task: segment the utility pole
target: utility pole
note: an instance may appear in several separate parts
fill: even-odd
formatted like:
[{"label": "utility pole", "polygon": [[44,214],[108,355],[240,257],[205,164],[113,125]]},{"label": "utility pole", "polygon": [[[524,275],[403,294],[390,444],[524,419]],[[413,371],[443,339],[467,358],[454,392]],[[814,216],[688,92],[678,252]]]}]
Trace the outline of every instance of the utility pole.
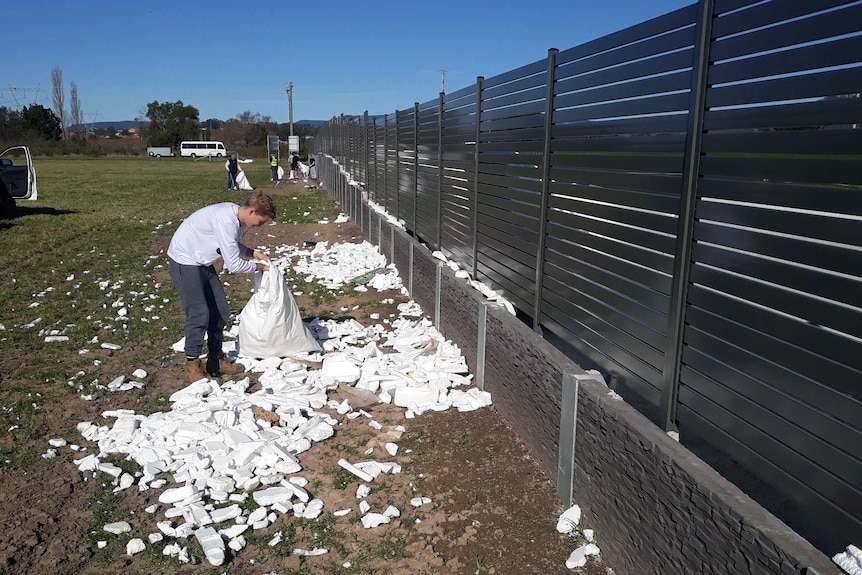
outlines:
[{"label": "utility pole", "polygon": [[444,69],[440,69],[441,75],[441,86],[440,91],[441,93],[445,93],[445,74],[446,70]]},{"label": "utility pole", "polygon": [[289,85],[286,91],[288,96],[289,108],[289,120],[290,130],[289,135],[293,137],[293,86],[292,82],[289,82]]}]

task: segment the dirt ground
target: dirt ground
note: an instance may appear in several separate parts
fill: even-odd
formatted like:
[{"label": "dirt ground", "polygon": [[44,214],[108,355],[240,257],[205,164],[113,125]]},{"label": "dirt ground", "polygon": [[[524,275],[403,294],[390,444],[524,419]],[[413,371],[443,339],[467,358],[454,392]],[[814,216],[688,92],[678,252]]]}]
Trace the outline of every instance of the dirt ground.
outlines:
[{"label": "dirt ground", "polygon": [[[16,434],[14,439],[35,455],[27,465],[0,465],[0,574],[224,573],[229,574],[296,574],[373,573],[394,575],[447,573],[460,574],[520,574],[607,573],[600,559],[592,559],[582,570],[567,570],[565,560],[580,543],[554,529],[561,510],[552,485],[517,436],[493,407],[471,412],[429,412],[408,421],[400,408],[381,404],[366,409],[384,428],[375,431],[364,417],[352,419],[331,412],[341,422],[334,436],[299,456],[310,493],[327,504],[318,520],[305,520],[282,514],[269,528],[246,535],[250,544],[218,568],[207,563],[192,539],[179,542],[187,546],[198,564],[182,564],[159,554],[166,541],[132,557],[124,552],[129,537],[147,538],[164,516],[147,514],[143,508],[157,501],[159,490],[139,492],[136,486],[114,494],[110,475],[81,474],[72,461],[98,449],[74,431],[78,421],[111,422],[100,415],[106,409],[127,408],[147,413],[170,408],[164,398],[184,386],[182,366],[142,365],[150,374],[145,388],[105,395],[91,402],[74,395],[58,396],[57,383],[29,381],[20,358],[0,353],[3,390],[39,405],[39,426],[28,435]],[[367,500],[375,512],[394,504],[402,516],[375,529],[365,529],[358,520],[356,489],[360,482],[337,466],[338,458],[361,459],[367,447],[375,447],[374,456],[401,464],[402,473],[377,477]],[[308,241],[362,241],[362,231],[352,222],[345,224],[279,224],[249,231],[243,241],[249,245],[293,245]],[[404,299],[394,292],[377,293],[372,291],[326,302],[328,309],[341,310],[366,325],[372,312],[387,318]],[[162,349],[146,349],[148,342],[139,342],[140,349],[90,350],[88,358],[101,360],[104,372],[126,373],[128,353],[150,352],[151,357],[168,356],[182,363],[181,355]],[[61,446],[55,459],[41,459],[51,437],[62,437],[87,449],[84,453]],[[289,196],[326,193],[297,184],[283,184],[267,193]],[[121,518],[132,525],[132,534],[117,536],[101,531],[101,525]],[[177,304],[170,311],[177,340],[182,334],[182,315]],[[236,297],[248,297],[248,283],[232,279],[230,288]],[[326,555],[303,557],[292,554],[294,548],[309,549],[328,548]],[[57,371],[70,370],[76,358],[57,355]],[[385,441],[395,441],[401,449],[391,458],[382,450]],[[433,501],[416,509],[409,504],[411,497],[427,496]],[[296,297],[304,312],[316,311],[306,296]],[[333,516],[332,511],[349,507],[355,510],[342,518]],[[268,543],[278,531],[284,540],[272,547]],[[155,272],[169,286],[165,269]],[[168,246],[153,244],[153,255]],[[97,548],[96,541],[109,541],[104,549]],[[396,304],[379,303],[390,296]]]}]

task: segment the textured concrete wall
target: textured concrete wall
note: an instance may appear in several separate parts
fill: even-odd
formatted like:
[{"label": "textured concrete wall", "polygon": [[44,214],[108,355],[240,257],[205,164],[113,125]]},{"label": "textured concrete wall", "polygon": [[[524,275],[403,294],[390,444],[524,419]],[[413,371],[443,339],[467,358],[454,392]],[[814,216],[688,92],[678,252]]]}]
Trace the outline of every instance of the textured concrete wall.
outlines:
[{"label": "textured concrete wall", "polygon": [[444,266],[441,277],[441,310],[440,325],[436,326],[444,336],[457,344],[465,358],[472,374],[477,375],[477,354],[479,313],[480,307],[484,304],[485,298],[475,290],[463,290],[464,280],[456,278],[453,271]]},{"label": "textured concrete wall", "polygon": [[[841,573],[830,560],[625,402],[611,397],[606,386],[588,381],[579,385],[574,476],[571,499],[584,509],[583,526],[597,529],[603,560],[619,575],[661,574],[752,575],[804,573],[807,566],[821,575],[837,575]],[[485,389],[491,392],[496,409],[513,425],[552,480],[557,480],[562,373],[581,373],[581,369],[520,321],[498,306],[490,306],[487,313]],[[475,371],[478,315],[483,299],[446,267],[442,268],[440,332],[460,346]],[[410,274],[410,244],[414,246],[412,296],[433,319],[436,284],[436,260],[404,231],[395,229],[394,260],[406,285]],[[382,222],[381,251],[389,257],[390,224]]]}]

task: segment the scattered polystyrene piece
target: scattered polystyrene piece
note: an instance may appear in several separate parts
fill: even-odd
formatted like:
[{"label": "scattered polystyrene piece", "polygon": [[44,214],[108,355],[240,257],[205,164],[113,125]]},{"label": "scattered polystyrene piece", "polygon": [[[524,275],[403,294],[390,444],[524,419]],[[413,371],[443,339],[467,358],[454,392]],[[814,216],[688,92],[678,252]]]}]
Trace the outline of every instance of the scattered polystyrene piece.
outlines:
[{"label": "scattered polystyrene piece", "polygon": [[115,351],[119,350],[123,347],[119,346],[121,345],[110,343],[105,342],[101,344],[101,348]]},{"label": "scattered polystyrene piece", "polygon": [[124,521],[109,523],[103,526],[103,530],[110,533],[116,534],[127,533],[131,531],[131,527],[129,523]]},{"label": "scattered polystyrene piece", "polygon": [[345,469],[356,476],[360,479],[364,481],[369,482],[373,481],[373,477],[342,458],[338,460],[338,465]]},{"label": "scattered polystyrene piece", "polygon": [[233,538],[228,542],[228,547],[235,552],[238,552],[246,546],[246,539],[241,535]]},{"label": "scattered polystyrene piece", "polygon": [[853,545],[848,545],[845,551],[835,555],[832,559],[834,563],[840,567],[850,575],[862,575],[862,550]]},{"label": "scattered polystyrene piece", "polygon": [[138,379],[142,379],[146,378],[148,374],[145,370],[139,368],[135,370],[132,374],[132,376]]},{"label": "scattered polystyrene piece", "polygon": [[221,523],[239,517],[242,512],[238,505],[235,504],[227,507],[215,509],[210,512],[210,516],[213,523]]},{"label": "scattered polystyrene piece", "polygon": [[150,533],[148,536],[148,541],[152,544],[158,543],[164,539],[164,535],[161,533],[157,532],[155,533]]},{"label": "scattered polystyrene piece", "polygon": [[306,550],[298,548],[293,550],[293,555],[304,556],[317,556],[329,553],[327,549],[314,548],[310,550]]},{"label": "scattered polystyrene piece", "polygon": [[361,499],[367,497],[371,492],[370,486],[362,484],[357,487],[356,498]]},{"label": "scattered polystyrene piece", "polygon": [[147,548],[143,540],[139,538],[133,538],[128,541],[126,545],[126,551],[128,555],[134,555],[143,551]]},{"label": "scattered polystyrene piece", "polygon": [[309,501],[304,510],[301,516],[305,519],[315,519],[320,516],[323,510],[324,506],[324,502],[319,499],[314,499]]},{"label": "scattered polystyrene piece", "polygon": [[371,513],[369,512],[364,515],[361,520],[362,523],[365,528],[373,528],[383,524],[389,523],[391,519],[389,516],[383,514],[377,513]]},{"label": "scattered polystyrene piece", "polygon": [[595,544],[589,543],[574,550],[566,561],[566,567],[572,569],[582,567],[586,564],[587,557],[591,555],[598,555],[600,551],[598,547]]},{"label": "scattered polystyrene piece", "polygon": [[390,456],[394,456],[397,454],[398,450],[398,445],[394,443],[390,442],[386,442],[385,447],[386,451],[388,452]]},{"label": "scattered polystyrene piece", "polygon": [[166,504],[173,504],[193,496],[198,492],[193,485],[186,485],[178,488],[170,488],[161,493],[159,497],[159,502]]},{"label": "scattered polystyrene piece", "polygon": [[389,505],[383,514],[390,518],[399,517],[400,515],[400,511],[395,507],[391,505]]},{"label": "scattered polystyrene piece", "polygon": [[359,506],[360,513],[367,513],[370,509],[370,505],[367,501],[363,499],[360,503]]},{"label": "scattered polystyrene piece", "polygon": [[62,447],[66,445],[67,445],[67,441],[65,439],[59,438],[53,438],[49,440],[49,444],[53,447]]},{"label": "scattered polystyrene piece", "polygon": [[225,558],[225,554],[224,543],[220,535],[211,527],[204,527],[195,531],[195,537],[200,544],[208,561],[215,566],[223,565]]},{"label": "scattered polystyrene piece", "polygon": [[338,510],[334,512],[333,513],[334,516],[339,517],[344,516],[348,514],[353,510],[349,508],[345,509]]},{"label": "scattered polystyrene piece", "polygon": [[558,520],[557,527],[557,531],[561,533],[571,533],[580,522],[581,514],[581,510],[578,505],[574,505],[562,513]]},{"label": "scattered polystyrene piece", "polygon": [[410,500],[410,504],[415,507],[419,507],[432,501],[429,497],[415,497]]}]

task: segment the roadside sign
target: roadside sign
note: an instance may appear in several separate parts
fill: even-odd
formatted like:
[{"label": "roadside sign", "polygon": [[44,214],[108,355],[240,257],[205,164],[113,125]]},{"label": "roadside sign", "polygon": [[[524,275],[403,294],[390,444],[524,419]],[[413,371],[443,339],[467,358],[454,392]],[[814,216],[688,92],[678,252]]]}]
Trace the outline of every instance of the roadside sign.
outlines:
[{"label": "roadside sign", "polygon": [[288,152],[299,152],[300,150],[299,140],[299,136],[288,136]]}]

